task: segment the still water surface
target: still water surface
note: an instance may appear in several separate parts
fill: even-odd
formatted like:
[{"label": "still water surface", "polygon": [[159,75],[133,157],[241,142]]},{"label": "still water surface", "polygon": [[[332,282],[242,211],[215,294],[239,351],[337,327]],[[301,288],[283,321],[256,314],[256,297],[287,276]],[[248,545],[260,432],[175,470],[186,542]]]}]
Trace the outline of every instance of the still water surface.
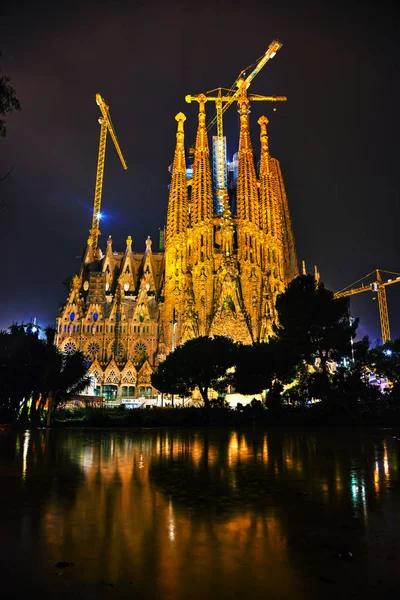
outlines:
[{"label": "still water surface", "polygon": [[[0,578],[2,599],[34,597],[64,599],[158,599],[163,600],[299,598],[395,598],[400,594],[400,526],[399,443],[394,430],[311,429],[273,430],[85,430],[43,431],[20,433],[0,432]],[[61,561],[74,565],[56,566]]]}]

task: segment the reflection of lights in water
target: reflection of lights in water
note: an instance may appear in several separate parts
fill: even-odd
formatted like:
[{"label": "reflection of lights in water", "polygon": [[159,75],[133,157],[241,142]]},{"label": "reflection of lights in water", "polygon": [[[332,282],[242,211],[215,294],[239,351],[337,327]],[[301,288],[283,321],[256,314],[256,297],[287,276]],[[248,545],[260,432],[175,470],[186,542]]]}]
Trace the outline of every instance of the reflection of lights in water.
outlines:
[{"label": "reflection of lights in water", "polygon": [[336,491],[337,493],[341,493],[343,489],[342,480],[341,476],[338,462],[336,462],[335,469],[335,480],[336,486],[335,484]]},{"label": "reflection of lights in water", "polygon": [[175,540],[175,523],[173,509],[172,505],[172,501],[170,501],[169,504],[169,513],[168,517],[169,529],[169,540],[172,542],[176,541]]},{"label": "reflection of lights in water", "polygon": [[82,464],[83,464],[83,469],[86,471],[90,470],[93,464],[93,456],[91,448],[88,447],[84,449]]},{"label": "reflection of lights in water", "polygon": [[229,443],[228,448],[228,462],[230,466],[235,458],[236,459],[238,454],[239,446],[238,437],[236,432],[232,432]]},{"label": "reflection of lights in water", "polygon": [[367,506],[366,491],[365,482],[363,478],[362,474],[358,475],[352,470],[351,477],[351,490],[352,500],[354,508],[359,509],[361,504],[362,509],[365,520],[367,520]]},{"label": "reflection of lights in water", "polygon": [[351,481],[351,488],[353,503],[356,503],[357,501],[358,491],[358,487],[354,474],[352,474]]},{"label": "reflection of lights in water", "polygon": [[329,488],[328,484],[326,483],[322,483],[321,485],[321,489],[324,494],[328,494]]},{"label": "reflection of lights in water", "polygon": [[380,490],[380,484],[379,469],[379,465],[378,461],[375,461],[374,474],[374,487],[377,494],[379,494]]},{"label": "reflection of lights in water", "polygon": [[27,457],[29,446],[30,435],[30,431],[26,431],[24,435],[23,450],[23,456],[22,475],[22,479],[26,479],[27,461]]},{"label": "reflection of lights in water", "polygon": [[199,440],[195,439],[189,451],[191,455],[194,464],[196,468],[200,462],[201,458],[202,458],[203,446]]},{"label": "reflection of lights in water", "polygon": [[144,467],[144,463],[143,454],[141,454],[139,460],[139,469],[142,469]]},{"label": "reflection of lights in water", "polygon": [[228,464],[230,465],[234,462],[236,462],[240,459],[246,459],[249,454],[249,448],[247,442],[246,437],[242,435],[239,440],[239,438],[236,432],[232,432],[229,443],[228,448]]},{"label": "reflection of lights in water", "polygon": [[268,452],[268,448],[267,437],[266,434],[263,439],[263,461],[264,463],[268,463],[269,456]]},{"label": "reflection of lights in water", "polygon": [[383,466],[385,476],[385,480],[388,481],[389,477],[389,464],[388,457],[387,446],[386,442],[383,443],[384,447]]}]

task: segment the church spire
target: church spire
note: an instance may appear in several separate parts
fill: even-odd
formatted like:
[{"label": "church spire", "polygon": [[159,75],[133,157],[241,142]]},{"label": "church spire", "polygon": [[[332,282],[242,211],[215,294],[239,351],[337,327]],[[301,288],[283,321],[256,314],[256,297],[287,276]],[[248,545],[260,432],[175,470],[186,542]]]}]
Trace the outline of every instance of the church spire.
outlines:
[{"label": "church spire", "polygon": [[198,98],[199,106],[198,123],[193,170],[192,197],[191,222],[192,226],[196,225],[212,218],[213,212],[212,185],[211,171],[209,159],[209,151],[206,124],[205,106],[206,98],[202,93]]},{"label": "church spire", "polygon": [[246,93],[244,88],[238,101],[240,118],[240,136],[238,160],[237,201],[237,215],[240,220],[249,223],[259,226],[259,214],[258,195],[257,180],[253,157],[253,153],[250,136],[249,123],[249,102]]},{"label": "church spire", "polygon": [[278,204],[272,179],[269,148],[267,130],[268,118],[262,115],[258,120],[260,127],[261,155],[260,162],[260,224],[263,231],[274,236],[278,234],[280,217]]},{"label": "church spire", "polygon": [[168,204],[166,234],[166,242],[172,241],[175,237],[186,233],[188,222],[188,201],[187,192],[186,169],[184,146],[184,128],[183,124],[186,118],[183,113],[178,113],[175,118],[178,122],[178,126],[176,136],[176,144]]}]

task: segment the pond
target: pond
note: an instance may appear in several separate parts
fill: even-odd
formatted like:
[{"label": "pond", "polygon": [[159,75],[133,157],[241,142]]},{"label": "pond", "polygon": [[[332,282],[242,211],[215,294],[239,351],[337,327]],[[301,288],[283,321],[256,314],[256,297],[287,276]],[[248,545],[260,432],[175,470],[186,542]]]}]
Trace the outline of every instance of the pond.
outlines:
[{"label": "pond", "polygon": [[253,599],[397,597],[400,590],[398,560],[400,545],[399,431],[388,429],[219,429],[154,429],[138,430],[60,430],[25,432],[0,432],[0,527],[1,537],[0,558],[1,598],[7,598],[108,599]]}]

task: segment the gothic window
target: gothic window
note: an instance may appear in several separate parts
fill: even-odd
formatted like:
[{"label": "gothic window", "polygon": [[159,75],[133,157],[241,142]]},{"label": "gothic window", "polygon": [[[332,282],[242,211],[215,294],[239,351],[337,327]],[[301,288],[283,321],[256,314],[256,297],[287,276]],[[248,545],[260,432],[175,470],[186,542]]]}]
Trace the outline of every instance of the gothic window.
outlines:
[{"label": "gothic window", "polygon": [[93,320],[96,321],[97,321],[98,317],[98,313],[96,312],[94,312],[93,315]]},{"label": "gothic window", "polygon": [[148,265],[147,264],[145,271],[146,274],[150,274],[150,270]]},{"label": "gothic window", "polygon": [[142,342],[138,342],[134,347],[134,354],[133,359],[134,363],[139,365],[143,364],[148,357],[147,353],[147,349],[144,343]]},{"label": "gothic window", "polygon": [[63,351],[67,354],[73,354],[77,350],[76,346],[74,342],[68,342],[64,345]]},{"label": "gothic window", "polygon": [[125,271],[125,273],[130,274],[130,270],[129,265],[127,265]]},{"label": "gothic window", "polygon": [[74,321],[75,317],[75,312],[73,311],[71,312],[69,317],[71,322]]},{"label": "gothic window", "polygon": [[135,396],[135,387],[133,386],[123,386],[122,389],[122,398],[134,398]]}]

